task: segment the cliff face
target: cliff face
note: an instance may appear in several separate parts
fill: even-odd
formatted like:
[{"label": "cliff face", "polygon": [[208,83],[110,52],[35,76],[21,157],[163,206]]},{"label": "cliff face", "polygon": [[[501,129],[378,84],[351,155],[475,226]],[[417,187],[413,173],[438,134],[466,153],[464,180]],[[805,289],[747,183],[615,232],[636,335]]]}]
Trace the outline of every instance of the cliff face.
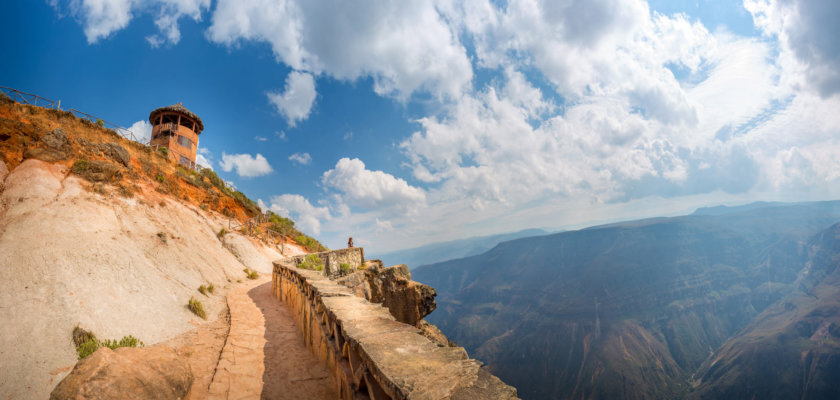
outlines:
[{"label": "cliff face", "polygon": [[[227,207],[231,215],[245,215],[232,199],[174,180],[174,169],[151,154],[146,162],[138,159],[142,151],[73,118],[55,117],[44,110],[0,103],[0,287],[0,398],[45,398],[73,366],[77,358],[70,334],[77,324],[96,333],[98,337],[112,339],[131,334],[149,345],[174,337],[204,322],[184,307],[192,295],[202,301],[211,319],[224,309],[224,293],[245,278],[244,267],[270,274],[272,261],[282,257],[275,248],[233,232],[216,236],[229,219],[215,211]],[[69,170],[82,157],[108,167],[101,170],[86,169],[92,182]],[[198,286],[213,283],[217,294],[206,297],[197,293]],[[109,143],[117,144],[128,158],[124,164],[111,152]],[[161,175],[160,182],[145,174],[144,167]],[[58,126],[65,134],[51,134]]]},{"label": "cliff face", "polygon": [[[690,394],[693,375],[715,351],[740,332],[772,305],[776,306],[800,285],[800,277],[809,267],[816,270],[818,256],[807,242],[840,219],[840,202],[744,210],[724,215],[702,215],[632,222],[507,242],[482,255],[414,269],[414,278],[438,289],[438,309],[426,318],[452,339],[491,367],[492,372],[518,389],[522,398],[673,398]],[[833,335],[831,319],[816,315],[805,325],[816,330],[827,320],[826,332]],[[834,359],[821,352],[819,365],[831,366]],[[760,371],[762,357],[745,364]],[[833,304],[837,304],[832,296],[817,295]],[[839,247],[820,246],[837,254]],[[703,386],[716,374],[702,377]],[[773,329],[757,328],[763,336]],[[749,357],[734,357],[742,363]],[[727,376],[738,376],[738,369]],[[821,378],[820,382],[838,382]]]}]

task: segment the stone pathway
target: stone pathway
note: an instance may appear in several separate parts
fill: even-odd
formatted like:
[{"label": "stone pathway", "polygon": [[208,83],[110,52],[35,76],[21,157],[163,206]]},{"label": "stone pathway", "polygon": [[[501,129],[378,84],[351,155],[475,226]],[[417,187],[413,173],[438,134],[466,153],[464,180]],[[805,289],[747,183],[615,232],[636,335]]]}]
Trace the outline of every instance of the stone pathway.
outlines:
[{"label": "stone pathway", "polygon": [[285,305],[272,296],[270,275],[234,289],[227,296],[230,315],[230,330],[209,389],[207,399],[333,399],[337,398],[333,382],[325,366],[321,365],[305,345],[298,331],[291,313]]}]

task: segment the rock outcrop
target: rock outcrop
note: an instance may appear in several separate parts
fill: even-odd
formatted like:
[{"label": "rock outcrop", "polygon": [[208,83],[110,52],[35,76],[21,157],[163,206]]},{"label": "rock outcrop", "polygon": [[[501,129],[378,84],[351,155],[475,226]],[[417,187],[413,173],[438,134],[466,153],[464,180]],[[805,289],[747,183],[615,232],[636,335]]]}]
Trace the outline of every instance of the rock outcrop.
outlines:
[{"label": "rock outcrop", "polygon": [[382,303],[398,321],[419,327],[419,322],[436,308],[435,298],[436,292],[434,288],[411,280],[411,275],[407,266],[402,264],[384,268],[376,266],[370,266],[363,270],[358,270],[348,275],[338,278],[336,282],[350,288],[358,297],[362,297],[373,303]]},{"label": "rock outcrop", "polygon": [[48,162],[55,162],[65,160],[70,157],[71,147],[67,134],[61,128],[57,128],[41,136],[39,141],[41,146],[27,148],[24,152],[24,158],[28,159],[32,158]]},{"label": "rock outcrop", "polygon": [[193,381],[193,375],[187,362],[172,348],[165,346],[156,346],[145,348],[119,348],[114,350],[104,347],[77,363],[72,372],[57,385],[50,395],[50,400],[77,399],[115,399],[120,398],[143,399],[183,399],[189,391]]},{"label": "rock outcrop", "polygon": [[130,167],[130,156],[128,152],[125,148],[120,145],[116,143],[107,143],[99,145],[99,149],[106,155],[126,167]]}]

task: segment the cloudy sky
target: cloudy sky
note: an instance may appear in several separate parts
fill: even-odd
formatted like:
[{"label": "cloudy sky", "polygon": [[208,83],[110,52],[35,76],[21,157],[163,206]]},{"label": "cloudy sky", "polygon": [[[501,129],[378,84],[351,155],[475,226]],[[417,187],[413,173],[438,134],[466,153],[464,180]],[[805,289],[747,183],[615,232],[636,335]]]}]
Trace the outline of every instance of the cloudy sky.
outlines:
[{"label": "cloudy sky", "polygon": [[201,161],[274,212],[293,217],[300,228],[332,247],[342,247],[349,235],[373,252],[410,247],[429,242],[531,228],[566,229],[615,220],[689,212],[699,206],[765,200],[823,200],[840,198],[840,73],[840,2],[832,0],[657,1],[625,0],[422,1],[250,0],[31,0],[4,4],[0,19],[2,54],[0,84],[36,93],[148,135],[147,113],[156,107],[181,102],[204,119],[206,129],[200,137]]}]

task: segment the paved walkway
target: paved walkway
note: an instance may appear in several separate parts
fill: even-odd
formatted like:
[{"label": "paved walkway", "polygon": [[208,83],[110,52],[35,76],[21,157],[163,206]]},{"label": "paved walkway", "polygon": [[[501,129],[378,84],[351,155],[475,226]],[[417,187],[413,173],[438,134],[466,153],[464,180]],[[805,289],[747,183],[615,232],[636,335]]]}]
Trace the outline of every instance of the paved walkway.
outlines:
[{"label": "paved walkway", "polygon": [[208,399],[331,399],[337,398],[333,383],[325,366],[321,365],[305,345],[295,324],[292,314],[287,307],[271,294],[270,276],[232,290],[227,297],[230,314],[230,330],[209,389]]}]

